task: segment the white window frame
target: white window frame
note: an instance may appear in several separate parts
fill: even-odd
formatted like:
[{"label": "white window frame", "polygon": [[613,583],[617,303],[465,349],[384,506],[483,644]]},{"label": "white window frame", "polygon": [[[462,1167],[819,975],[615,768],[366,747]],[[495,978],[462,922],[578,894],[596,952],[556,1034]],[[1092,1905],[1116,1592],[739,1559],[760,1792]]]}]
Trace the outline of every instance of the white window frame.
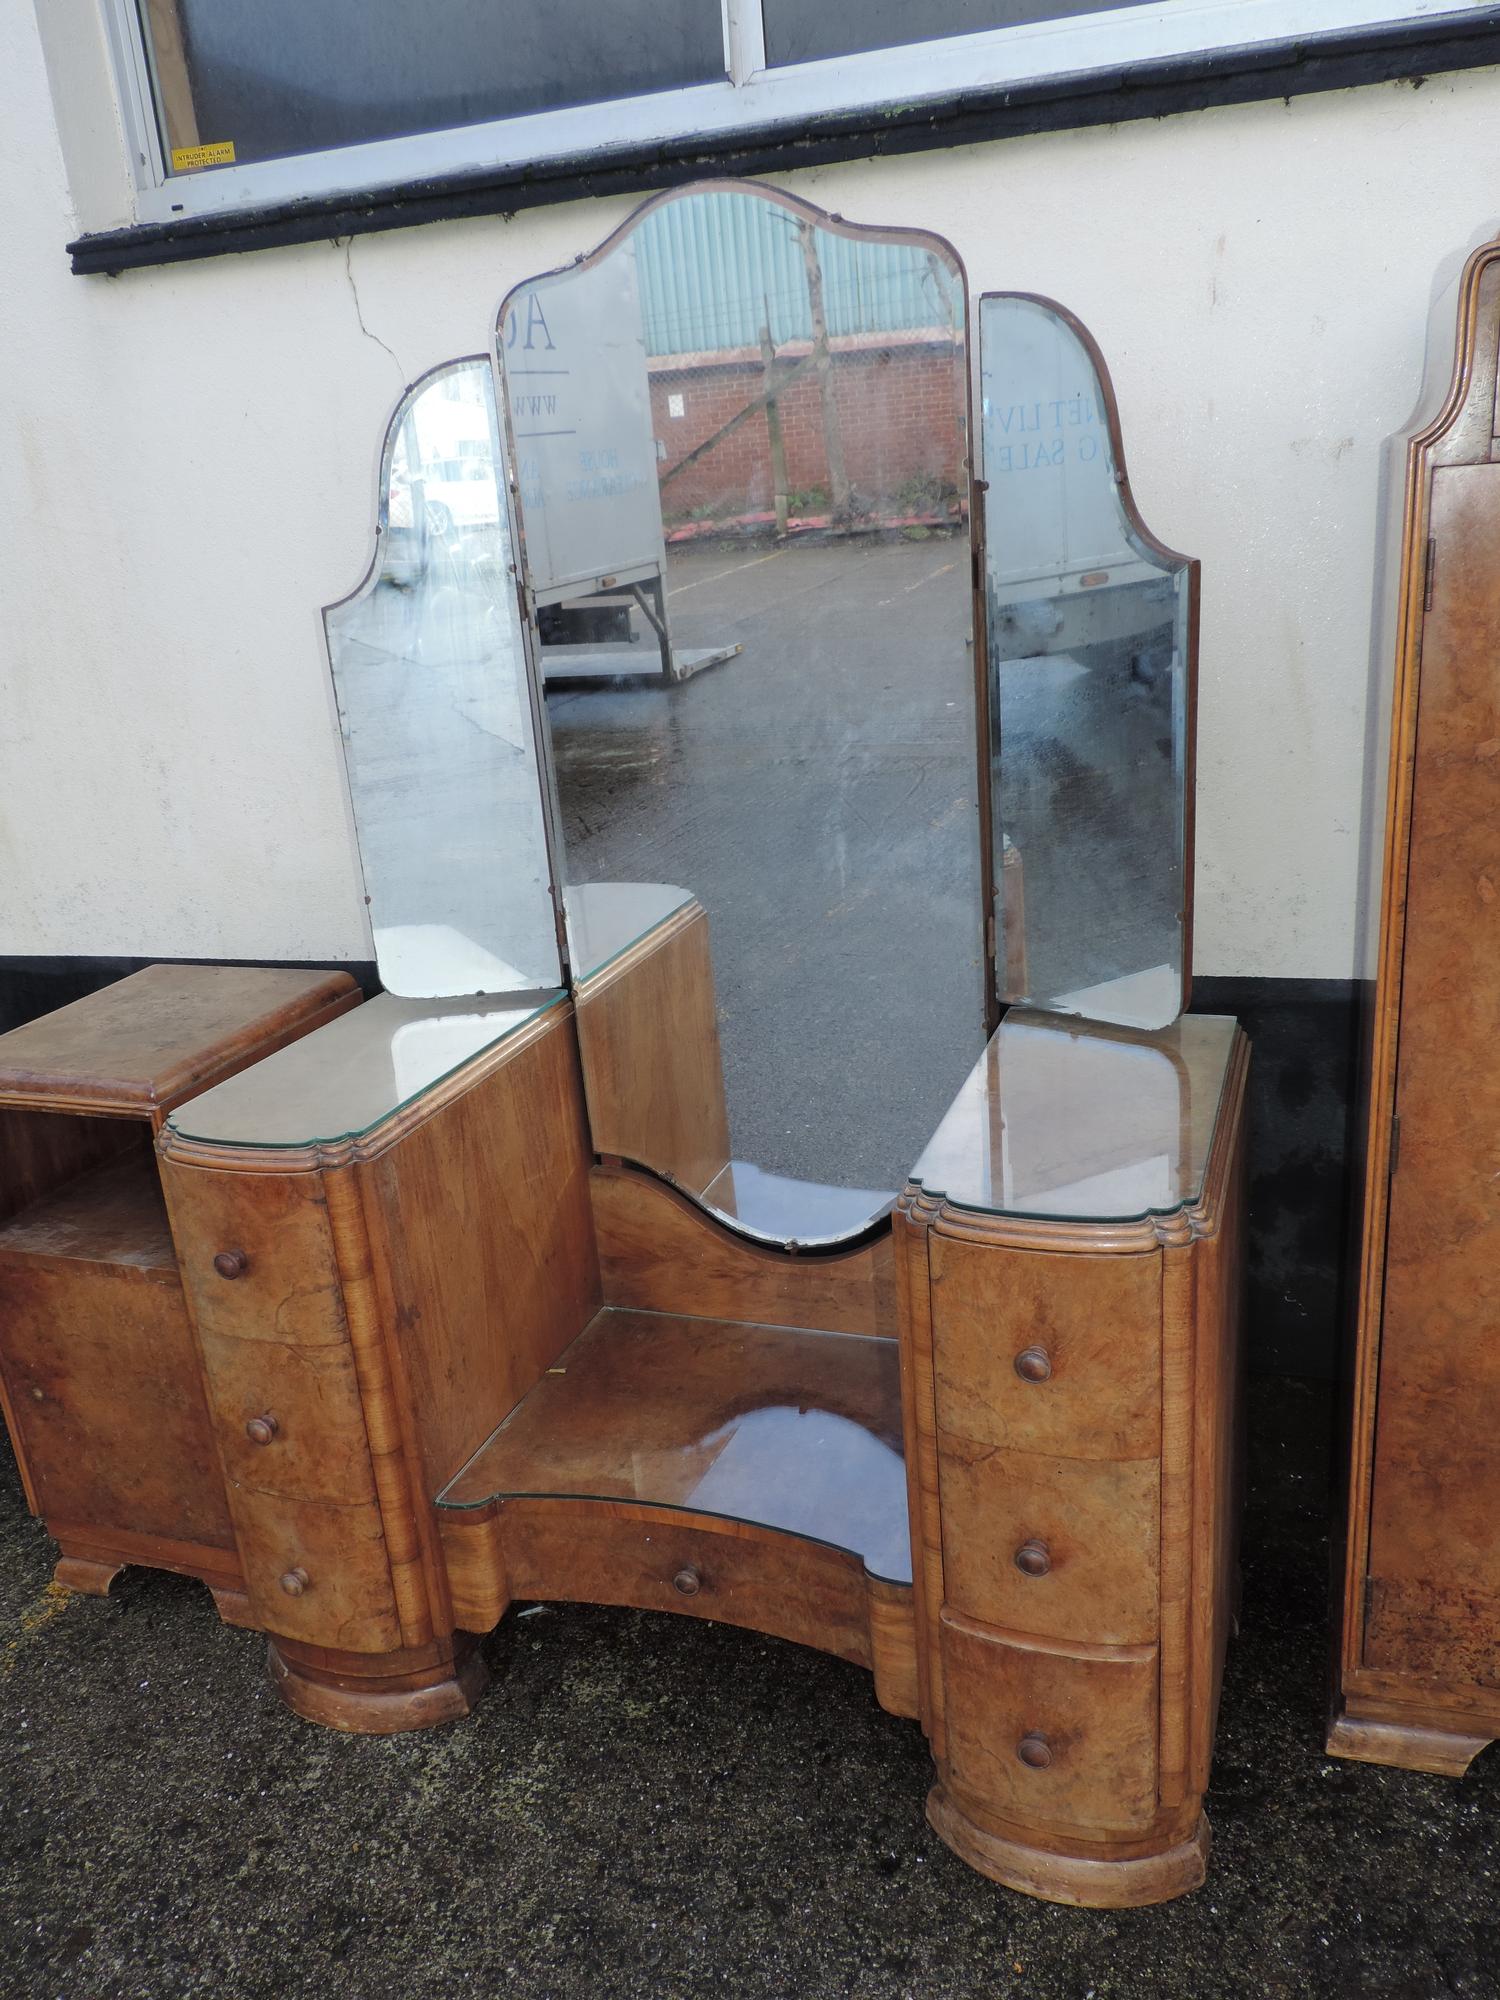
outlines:
[{"label": "white window frame", "polygon": [[[563,159],[585,173],[592,160],[633,146],[721,142],[783,126],[791,137],[820,117],[868,114],[1056,77],[1126,71],[1135,66],[1410,22],[1434,24],[1471,18],[1486,0],[1142,0],[1144,4],[779,68],[766,65],[762,0],[721,0],[727,77],[722,81],[249,164],[168,175],[157,128],[149,67],[133,0],[102,0],[134,187],[135,221],[152,225],[257,210],[296,200],[357,193],[472,171],[500,172]],[[232,139],[232,134],[204,133],[205,141]]]}]

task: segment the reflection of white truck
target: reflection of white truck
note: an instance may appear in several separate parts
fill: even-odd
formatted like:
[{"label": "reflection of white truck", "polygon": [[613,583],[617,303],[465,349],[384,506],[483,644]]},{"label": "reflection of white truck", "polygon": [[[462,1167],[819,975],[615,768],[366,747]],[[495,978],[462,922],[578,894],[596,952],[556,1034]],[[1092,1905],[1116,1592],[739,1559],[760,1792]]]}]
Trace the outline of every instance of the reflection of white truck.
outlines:
[{"label": "reflection of white truck", "polygon": [[1062,321],[1024,298],[989,298],[982,302],[980,315],[988,610],[992,640],[1001,658],[1075,652],[1095,644],[1139,638],[1171,618],[1175,599],[1171,573],[1138,544],[1127,522],[1116,485],[1108,430],[1099,402],[1093,365],[1081,342]]}]

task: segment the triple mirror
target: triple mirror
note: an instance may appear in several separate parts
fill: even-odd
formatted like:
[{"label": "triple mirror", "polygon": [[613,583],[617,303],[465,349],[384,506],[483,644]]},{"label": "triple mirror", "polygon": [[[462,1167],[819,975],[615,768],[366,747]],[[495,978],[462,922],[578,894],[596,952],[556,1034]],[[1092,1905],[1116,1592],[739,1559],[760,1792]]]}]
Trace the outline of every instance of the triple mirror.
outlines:
[{"label": "triple mirror", "polygon": [[[963,267],[944,240],[920,231],[858,228],[769,189],[725,182],[650,201],[595,253],[513,289],[501,306],[493,356],[445,365],[407,392],[384,443],[376,557],[361,588],[325,615],[377,961],[389,991],[452,998],[572,986],[595,1149],[656,1171],[745,1234],[810,1246],[855,1240],[885,1215],[993,1027],[1000,997],[1151,1027],[1182,1006],[1192,568],[1151,542],[1129,507],[1108,387],[1082,329],[1045,301],[987,296],[979,313],[985,483],[971,480],[969,310]],[[612,967],[654,965],[650,1017],[625,1023],[610,999]]]}]

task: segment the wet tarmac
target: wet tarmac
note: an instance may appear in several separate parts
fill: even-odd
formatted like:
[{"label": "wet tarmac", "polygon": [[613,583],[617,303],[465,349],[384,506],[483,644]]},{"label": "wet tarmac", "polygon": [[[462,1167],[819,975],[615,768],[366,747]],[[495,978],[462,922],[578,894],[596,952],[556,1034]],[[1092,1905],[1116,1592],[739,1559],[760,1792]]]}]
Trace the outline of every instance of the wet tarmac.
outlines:
[{"label": "wet tarmac", "polygon": [[692,890],[709,915],[733,1155],[780,1175],[896,1191],[983,1045],[977,776],[967,542],[922,530],[918,539],[870,537],[786,544],[720,541],[670,553],[667,596],[675,643],[743,648],[734,658],[676,686],[552,690],[548,696],[570,880],[659,880]]},{"label": "wet tarmac", "polygon": [[1216,1839],[1207,1886],[1172,1906],[1133,1913],[1076,1912],[1026,1900],[981,1880],[940,1845],[921,1817],[930,1766],[919,1730],[878,1710],[865,1674],[832,1658],[692,1619],[566,1606],[510,1617],[486,1646],[496,1679],[473,1717],[430,1733],[381,1740],[344,1737],[297,1722],[265,1682],[259,1639],[219,1624],[205,1590],[167,1575],[128,1571],[108,1602],[50,1592],[51,1544],[25,1513],[8,1452],[0,1463],[0,1995],[71,2000],[419,2000],[464,1994],[521,2000],[661,2000],[727,1994],[741,2000],[972,2000],[1014,1995],[1089,2000],[1302,2000],[1310,1994],[1378,2000],[1491,2000],[1500,1990],[1500,1755],[1491,1750],[1461,1782],[1333,1762],[1323,1756],[1329,1392],[1306,1382],[1254,1383],[1244,1633],[1230,1656],[1209,1809]]}]

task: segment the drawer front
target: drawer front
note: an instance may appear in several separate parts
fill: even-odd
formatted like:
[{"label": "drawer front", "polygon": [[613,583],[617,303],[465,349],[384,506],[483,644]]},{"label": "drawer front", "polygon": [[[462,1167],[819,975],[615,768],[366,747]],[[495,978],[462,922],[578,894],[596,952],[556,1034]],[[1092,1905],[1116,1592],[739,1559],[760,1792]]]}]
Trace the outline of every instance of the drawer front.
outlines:
[{"label": "drawer front", "polygon": [[1121,1833],[1143,1828],[1154,1816],[1157,1800],[1158,1664],[1155,1648],[1139,1648],[1122,1655],[1085,1655],[998,1640],[961,1625],[945,1613],[940,1630],[945,1696],[947,1770],[953,1784],[989,1810],[1024,1820]]},{"label": "drawer front", "polygon": [[231,1485],[230,1498],[248,1594],[259,1623],[269,1632],[306,1643],[355,1652],[382,1652],[400,1649],[402,1640],[379,1513],[374,1504],[340,1506],[299,1500]]},{"label": "drawer front", "polygon": [[294,1498],[346,1504],[374,1501],[375,1487],[352,1350],[348,1345],[294,1345],[205,1333],[201,1341],[219,1447],[227,1475],[240,1487]]},{"label": "drawer front", "polygon": [[[498,1541],[506,1586],[511,1599],[558,1599],[674,1611],[735,1624],[831,1652],[864,1665],[870,1665],[869,1596],[860,1560],[844,1552],[775,1531],[740,1533],[684,1515],[663,1517],[627,1511],[618,1502],[523,1500],[506,1502],[500,1509]],[[444,1515],[444,1536],[451,1571],[464,1517],[458,1513]]]},{"label": "drawer front", "polygon": [[1011,1452],[940,1434],[938,1451],[947,1600],[963,1615],[1018,1632],[1101,1645],[1133,1645],[1154,1642],[1158,1636],[1160,1477],[1159,1460],[1090,1461]]},{"label": "drawer front", "polygon": [[939,1429],[983,1443],[1056,1456],[1121,1459],[1157,1457],[1160,1446],[1161,1261],[1159,1254],[1104,1256],[1016,1251],[944,1237],[934,1230],[929,1237],[936,1406]]},{"label": "drawer front", "polygon": [[327,1346],[345,1340],[347,1331],[321,1179],[318,1175],[230,1174],[163,1162],[163,1181],[181,1270],[201,1334]]}]

